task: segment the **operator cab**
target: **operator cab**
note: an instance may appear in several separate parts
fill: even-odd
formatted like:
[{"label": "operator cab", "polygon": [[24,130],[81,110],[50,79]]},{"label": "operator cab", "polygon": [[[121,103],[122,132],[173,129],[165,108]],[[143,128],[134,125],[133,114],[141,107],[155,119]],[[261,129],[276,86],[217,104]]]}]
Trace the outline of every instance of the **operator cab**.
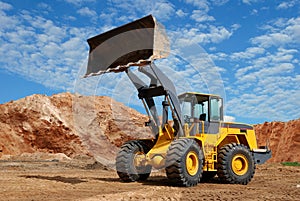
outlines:
[{"label": "operator cab", "polygon": [[190,135],[198,133],[206,133],[215,134],[219,132],[219,126],[221,121],[223,121],[223,101],[221,97],[216,95],[207,94],[203,94],[191,92],[187,92],[178,96],[181,106],[182,114],[184,119],[184,123],[188,125],[192,129]]}]

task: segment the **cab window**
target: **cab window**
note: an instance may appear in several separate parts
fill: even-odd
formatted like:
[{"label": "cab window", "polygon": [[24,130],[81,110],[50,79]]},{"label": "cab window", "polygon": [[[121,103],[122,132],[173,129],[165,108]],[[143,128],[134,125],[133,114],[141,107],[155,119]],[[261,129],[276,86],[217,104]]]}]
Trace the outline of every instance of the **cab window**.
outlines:
[{"label": "cab window", "polygon": [[185,101],[181,103],[181,107],[182,113],[184,116],[189,116],[190,118],[191,114],[191,102],[187,102]]},{"label": "cab window", "polygon": [[210,120],[213,121],[218,121],[222,120],[221,117],[222,104],[222,100],[219,98],[211,98],[210,103]]},{"label": "cab window", "polygon": [[194,118],[196,118],[203,121],[207,121],[208,119],[208,101],[204,101],[202,102],[197,102],[199,103],[195,104],[194,109]]}]

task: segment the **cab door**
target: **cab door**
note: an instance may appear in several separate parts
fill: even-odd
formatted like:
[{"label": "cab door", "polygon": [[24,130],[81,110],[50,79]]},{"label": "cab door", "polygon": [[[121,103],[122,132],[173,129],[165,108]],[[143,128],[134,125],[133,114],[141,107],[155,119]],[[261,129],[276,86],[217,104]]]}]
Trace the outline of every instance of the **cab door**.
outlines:
[{"label": "cab door", "polygon": [[219,133],[220,123],[222,120],[223,122],[223,102],[222,98],[213,96],[211,96],[209,102],[209,128],[208,133],[212,134],[216,134]]}]

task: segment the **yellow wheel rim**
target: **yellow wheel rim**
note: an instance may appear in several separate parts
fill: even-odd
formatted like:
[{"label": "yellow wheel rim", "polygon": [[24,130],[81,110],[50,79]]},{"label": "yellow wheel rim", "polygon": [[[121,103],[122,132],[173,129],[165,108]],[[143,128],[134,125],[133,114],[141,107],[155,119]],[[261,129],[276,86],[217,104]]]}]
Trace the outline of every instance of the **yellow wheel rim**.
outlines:
[{"label": "yellow wheel rim", "polygon": [[199,164],[199,160],[197,154],[193,151],[192,151],[188,153],[186,159],[186,167],[188,174],[192,176],[196,175],[197,171],[198,173]]},{"label": "yellow wheel rim", "polygon": [[238,154],[234,156],[232,160],[232,169],[235,174],[241,176],[245,174],[246,174],[246,171],[247,173],[249,167],[247,158],[243,155],[242,154]]}]

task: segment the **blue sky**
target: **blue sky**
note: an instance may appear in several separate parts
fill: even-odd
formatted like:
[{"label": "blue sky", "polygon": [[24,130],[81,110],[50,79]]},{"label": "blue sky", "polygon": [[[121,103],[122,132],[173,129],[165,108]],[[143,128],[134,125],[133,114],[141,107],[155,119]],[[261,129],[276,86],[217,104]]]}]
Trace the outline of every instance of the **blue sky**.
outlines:
[{"label": "blue sky", "polygon": [[[261,123],[265,121],[284,121],[299,118],[300,114],[300,5],[299,1],[239,0],[234,1],[224,0],[178,0],[174,1],[158,0],[80,0],[2,0],[0,4],[0,104],[36,93],[49,95],[67,91],[86,94],[108,95],[130,106],[139,108],[135,90],[124,75],[116,74],[106,75],[102,77],[82,79],[86,66],[88,51],[87,38],[97,35],[112,28],[129,22],[147,15],[152,14],[164,25],[170,37],[174,51],[170,58],[159,62],[165,72],[169,72],[178,89],[179,93],[186,90],[204,92],[220,92],[225,99],[225,113],[228,119],[250,123]],[[193,64],[193,73],[187,62],[182,61],[179,51],[187,45],[196,45],[198,49],[193,51],[193,56],[205,52],[205,57],[198,57],[198,63]]]}]

